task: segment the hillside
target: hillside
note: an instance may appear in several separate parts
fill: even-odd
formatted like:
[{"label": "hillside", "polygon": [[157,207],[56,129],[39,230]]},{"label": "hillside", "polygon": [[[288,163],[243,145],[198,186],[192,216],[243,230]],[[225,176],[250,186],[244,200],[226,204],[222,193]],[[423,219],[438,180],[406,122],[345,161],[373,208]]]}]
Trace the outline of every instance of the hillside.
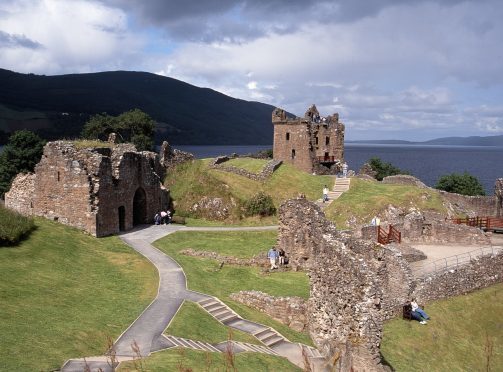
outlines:
[{"label": "hillside", "polygon": [[48,139],[56,139],[64,137],[75,137],[80,133],[82,126],[91,115],[104,112],[115,115],[134,108],[138,108],[148,113],[158,122],[156,138],[157,143],[166,139],[173,144],[210,145],[251,144],[271,144],[273,129],[271,122],[271,113],[275,107],[257,102],[250,102],[230,97],[210,89],[196,87],[175,79],[150,73],[121,71],[51,76],[17,73],[0,68],[0,140],[5,139],[5,133],[20,129],[29,129]]},{"label": "hillside", "polygon": [[404,145],[437,145],[460,146],[503,146],[503,135],[498,135],[494,136],[481,136],[459,137],[446,137],[429,140],[427,141],[417,142],[402,140],[369,140],[345,141],[348,143],[356,143],[379,144]]}]

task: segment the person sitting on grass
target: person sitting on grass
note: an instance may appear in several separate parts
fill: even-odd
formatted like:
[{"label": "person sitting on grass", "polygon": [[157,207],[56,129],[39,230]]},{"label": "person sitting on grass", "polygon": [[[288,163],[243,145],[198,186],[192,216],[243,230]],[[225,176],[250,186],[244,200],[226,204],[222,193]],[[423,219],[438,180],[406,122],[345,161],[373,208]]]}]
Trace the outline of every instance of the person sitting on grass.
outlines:
[{"label": "person sitting on grass", "polygon": [[421,324],[426,324],[426,320],[430,320],[430,317],[426,314],[424,310],[419,307],[414,297],[410,302],[412,311],[411,314],[413,318],[414,319],[420,321]]}]

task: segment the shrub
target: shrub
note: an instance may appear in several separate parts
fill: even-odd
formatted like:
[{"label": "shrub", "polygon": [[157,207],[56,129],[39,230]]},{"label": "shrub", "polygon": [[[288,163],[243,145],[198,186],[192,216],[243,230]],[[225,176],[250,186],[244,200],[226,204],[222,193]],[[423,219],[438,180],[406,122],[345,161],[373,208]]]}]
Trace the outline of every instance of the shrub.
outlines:
[{"label": "shrub", "polygon": [[483,187],[477,178],[465,171],[464,174],[453,173],[448,175],[444,175],[440,177],[435,186],[436,189],[443,190],[448,192],[471,196],[480,195],[486,195]]},{"label": "shrub", "polygon": [[244,203],[245,216],[254,216],[252,215],[269,216],[276,214],[276,209],[273,203],[272,197],[260,191],[251,198]]},{"label": "shrub", "polygon": [[394,166],[388,162],[383,162],[379,157],[374,157],[369,160],[369,164],[374,171],[376,172],[376,176],[375,176],[377,180],[382,181],[384,177],[401,174],[411,174],[407,171],[402,170]]},{"label": "shrub", "polygon": [[34,223],[32,219],[24,216],[14,211],[8,209],[0,205],[0,246],[16,244],[34,228]]}]

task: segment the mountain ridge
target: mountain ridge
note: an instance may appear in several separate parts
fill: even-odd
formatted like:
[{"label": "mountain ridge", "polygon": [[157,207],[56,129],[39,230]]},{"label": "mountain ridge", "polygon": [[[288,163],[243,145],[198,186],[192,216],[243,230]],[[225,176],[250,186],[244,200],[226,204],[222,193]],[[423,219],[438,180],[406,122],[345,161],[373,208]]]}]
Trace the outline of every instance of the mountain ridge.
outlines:
[{"label": "mountain ridge", "polygon": [[190,144],[195,145],[268,144],[272,143],[273,129],[270,116],[275,106],[253,101],[247,101],[231,97],[208,88],[200,88],[176,79],[146,72],[124,71],[114,71],[80,74],[55,75],[51,76],[18,73],[0,68],[0,129],[5,133],[20,129],[31,129],[47,139],[78,136],[83,125],[91,115],[105,112],[111,115],[117,115],[125,111],[138,108],[149,114],[158,124],[156,130],[156,143],[165,139],[174,144]]},{"label": "mountain ridge", "polygon": [[496,135],[494,136],[480,136],[458,137],[444,137],[423,141],[392,140],[356,140],[346,141],[346,143],[388,144],[405,145],[440,145],[463,146],[503,146],[503,135]]}]

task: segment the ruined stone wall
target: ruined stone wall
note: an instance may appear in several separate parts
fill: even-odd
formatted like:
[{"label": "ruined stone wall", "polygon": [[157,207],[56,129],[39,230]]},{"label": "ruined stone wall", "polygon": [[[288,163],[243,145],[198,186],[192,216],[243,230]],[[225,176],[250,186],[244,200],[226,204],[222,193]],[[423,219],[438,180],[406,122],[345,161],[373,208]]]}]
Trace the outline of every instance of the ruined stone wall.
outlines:
[{"label": "ruined stone wall", "polygon": [[[155,154],[147,152],[139,153],[131,144],[121,144],[110,147],[77,149],[71,141],[57,141],[46,144],[41,160],[36,166],[32,185],[23,185],[19,182],[14,184],[8,194],[8,207],[19,211],[49,218],[84,230],[96,236],[108,235],[132,228],[133,224],[151,222],[156,212],[162,208],[167,208],[169,195],[160,182],[160,178],[154,170],[158,161]],[[33,191],[31,200],[17,197],[22,194],[26,194],[28,188]],[[141,197],[136,197],[138,191]]]},{"label": "ruined stone wall", "polygon": [[464,294],[498,283],[503,282],[503,251],[497,254],[484,256],[472,259],[470,263],[448,271],[430,275],[417,281],[413,295],[421,302],[425,303],[436,300],[447,298]]},{"label": "ruined stone wall", "polygon": [[[301,197],[285,201],[279,208],[279,230],[278,240],[276,246],[278,249],[282,248],[290,259],[289,263],[294,270],[303,269],[310,267],[310,260],[321,251],[322,247],[327,244],[327,239],[335,239],[337,235],[336,225],[326,219],[324,214],[318,206]],[[328,238],[322,239],[323,236]]]},{"label": "ruined stone wall", "polygon": [[299,119],[295,121],[289,121],[281,123],[276,123],[274,126],[274,136],[273,155],[275,160],[279,160],[293,165],[297,168],[308,173],[312,173],[313,169],[314,155],[310,141],[310,124]]},{"label": "ruined stone wall", "polygon": [[388,176],[383,178],[382,183],[387,184],[393,184],[408,185],[415,186],[421,188],[427,188],[427,186],[421,181],[415,177],[408,175],[396,175],[392,176]]},{"label": "ruined stone wall", "polygon": [[282,161],[278,160],[273,160],[269,161],[259,173],[253,173],[241,168],[236,167],[231,165],[224,165],[229,159],[227,156],[215,158],[211,166],[212,168],[221,170],[239,175],[256,181],[263,181],[271,177],[275,170],[277,170],[282,163]]},{"label": "ruined stone wall", "polygon": [[459,213],[467,214],[469,217],[484,216],[497,216],[497,198],[495,195],[491,196],[467,196],[443,191],[439,190],[441,197],[453,206],[449,207]]},{"label": "ruined stone wall", "polygon": [[274,319],[288,326],[296,331],[301,332],[307,329],[306,302],[305,300],[299,297],[275,297],[259,291],[239,291],[241,292],[231,294],[230,298],[235,301],[239,302],[265,313]]},{"label": "ruined stone wall", "polygon": [[[272,118],[272,122],[274,126],[274,136],[273,155],[275,160],[280,160],[293,165],[297,168],[308,173],[333,174],[339,170],[344,158],[344,125],[337,120],[339,120],[338,113],[326,118],[320,118],[319,113],[314,105],[308,109],[304,118],[297,118],[293,119],[287,118],[284,110],[277,108],[273,111]],[[320,164],[320,157],[323,158]],[[327,162],[325,167],[325,159]]]},{"label": "ruined stone wall", "polygon": [[33,215],[33,200],[35,188],[35,175],[31,173],[26,174],[20,173],[13,180],[10,190],[5,195],[5,205],[12,209],[13,209],[24,215]]}]

